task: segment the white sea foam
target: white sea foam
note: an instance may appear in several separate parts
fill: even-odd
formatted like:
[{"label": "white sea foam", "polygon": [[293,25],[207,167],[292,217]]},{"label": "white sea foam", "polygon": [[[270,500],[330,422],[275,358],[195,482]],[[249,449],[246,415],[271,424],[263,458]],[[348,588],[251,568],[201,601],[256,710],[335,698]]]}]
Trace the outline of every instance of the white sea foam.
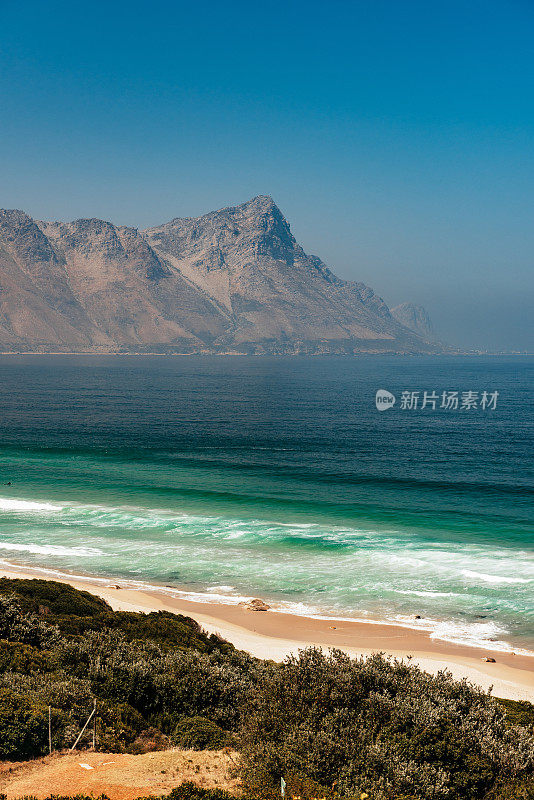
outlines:
[{"label": "white sea foam", "polygon": [[[438,599],[451,597],[460,617],[465,598],[471,595],[465,583],[472,584],[480,594],[486,586],[486,603],[502,583],[502,593],[517,594],[521,604],[526,590],[520,586],[534,582],[528,575],[528,554],[514,553],[514,560],[503,550],[464,545],[460,550],[426,543],[424,548],[407,546],[405,532],[338,527],[329,528],[315,523],[283,523],[260,519],[242,520],[183,513],[175,509],[43,502],[0,498],[0,510],[34,514],[62,513],[57,519],[63,531],[76,531],[75,541],[80,541],[83,529],[94,528],[88,541],[102,544],[103,550],[93,547],[48,545],[32,542],[0,542],[0,550],[25,553],[51,557],[46,559],[76,569],[76,559],[104,556],[100,563],[104,573],[109,568],[114,578],[97,579],[87,576],[70,575],[81,580],[120,581],[122,586],[168,594],[191,602],[236,605],[254,597],[242,594],[234,586],[216,584],[198,587],[218,579],[233,580],[244,589],[255,585],[259,596],[265,598],[275,613],[287,613],[320,619],[394,625],[427,631],[432,638],[475,647],[521,652],[504,641],[509,631],[491,623],[436,620],[432,617],[445,613]],[[298,540],[320,538],[356,544],[354,548],[330,561],[320,556],[288,550],[278,559],[269,553],[259,566],[249,543],[285,538],[293,534]],[[375,620],[372,612],[361,611],[357,617],[342,616],[345,608],[366,603],[380,616],[378,604],[372,599],[382,597],[384,592],[421,598],[413,610],[433,618],[420,620],[391,613]],[[169,563],[173,558],[179,575],[189,566],[195,589],[156,586],[140,580],[118,578],[122,566],[129,575],[170,575]],[[311,603],[268,599],[269,595],[291,597],[290,590],[297,588],[303,598],[308,584]],[[325,584],[323,608],[313,605],[319,580]],[[70,577],[56,569],[36,568],[43,574]],[[28,533],[26,524],[21,539],[38,538],[42,541],[45,535]],[[124,529],[118,536],[98,529],[114,526]],[[137,529],[159,529],[139,536]],[[395,584],[402,586],[428,586],[432,588],[395,588]],[[520,568],[514,573],[514,562],[519,559]],[[360,582],[351,586],[352,575]]]},{"label": "white sea foam", "polygon": [[[252,600],[252,596],[230,595],[221,593],[227,589],[233,589],[233,587],[210,587],[216,592],[209,589],[204,592],[200,591],[183,590],[169,586],[164,586],[130,578],[119,578],[122,589],[131,589],[154,592],[194,602],[234,605],[238,605],[240,602]],[[5,567],[18,570],[22,568],[26,571],[66,579],[96,583],[106,585],[117,582],[117,576],[111,577],[99,577],[91,575],[67,572],[49,567],[42,567],[30,565],[23,565],[0,559],[0,563]]]},{"label": "white sea foam", "polygon": [[68,556],[93,557],[103,555],[103,551],[95,548],[81,547],[68,547],[52,545],[24,544],[5,542],[0,542],[0,549],[9,551],[24,552],[41,555]]},{"label": "white sea foam", "polygon": [[470,646],[480,649],[490,649],[501,652],[512,652],[533,655],[530,651],[522,650],[515,648],[508,642],[501,638],[507,634],[507,630],[492,621],[482,622],[460,622],[456,620],[438,620],[431,618],[418,620],[398,614],[393,620],[402,626],[427,631],[431,639],[437,639],[451,643]]},{"label": "white sea foam", "polygon": [[254,596],[236,594],[232,595],[226,593],[214,591],[193,591],[173,589],[167,588],[163,590],[159,587],[150,587],[152,590],[163,591],[163,593],[171,595],[183,600],[201,603],[208,603],[228,605],[238,605],[244,602],[248,602],[252,600]]},{"label": "white sea foam", "polygon": [[480,649],[490,649],[500,652],[513,653],[534,657],[534,652],[524,649],[515,647],[505,640],[497,638],[507,635],[507,631],[493,622],[479,623],[464,623],[448,620],[425,619],[417,620],[413,617],[400,615],[378,619],[366,616],[352,617],[329,615],[303,603],[281,603],[271,609],[275,613],[289,613],[301,616],[305,616],[326,621],[341,622],[349,622],[380,625],[389,625],[428,632],[430,638]]},{"label": "white sea foam", "polygon": [[19,570],[23,569],[25,572],[36,573],[50,576],[52,575],[62,579],[68,579],[86,581],[93,583],[110,584],[110,578],[104,578],[91,575],[83,575],[67,572],[49,567],[41,567],[34,565],[14,563],[4,559],[0,559],[0,564],[7,569]]},{"label": "white sea foam", "polygon": [[523,584],[530,583],[532,579],[526,578],[502,576],[477,572],[463,569],[462,573],[464,576],[481,580],[487,583],[500,584]]},{"label": "white sea foam", "polygon": [[437,597],[444,597],[457,596],[458,593],[454,592],[440,592],[424,590],[406,590],[394,589],[395,593],[405,595],[436,598]]},{"label": "white sea foam", "polygon": [[289,523],[277,522],[278,527],[285,527],[299,529],[307,529],[311,528],[318,527],[316,523],[295,523],[293,522]]},{"label": "white sea foam", "polygon": [[8,512],[12,511],[33,512],[37,513],[42,512],[48,512],[61,511],[63,507],[49,503],[46,503],[20,500],[9,498],[0,498],[0,511],[4,511]]},{"label": "white sea foam", "polygon": [[[308,604],[300,602],[273,601],[266,599],[271,605],[271,613],[282,613],[334,622],[350,622],[377,625],[390,625],[429,632],[430,638],[475,648],[534,657],[534,651],[516,647],[501,638],[507,634],[507,630],[492,621],[482,622],[464,622],[426,618],[418,620],[411,616],[399,615],[378,619],[364,612],[358,617],[330,613]],[[154,584],[140,580],[120,578],[121,587],[160,593],[191,602],[230,605],[235,606],[253,599],[253,595],[241,595],[236,593],[235,587],[223,585],[206,587],[205,591],[182,589]],[[51,568],[25,566],[24,569],[61,578],[81,580],[94,583],[108,584],[118,578],[105,578],[86,575],[68,573]],[[56,548],[70,552],[84,550],[90,555],[100,554],[100,551],[88,548]],[[20,569],[19,565],[1,559],[4,566]]]},{"label": "white sea foam", "polygon": [[206,592],[218,592],[227,593],[236,592],[235,587],[226,585],[217,585],[215,586],[207,587]]}]

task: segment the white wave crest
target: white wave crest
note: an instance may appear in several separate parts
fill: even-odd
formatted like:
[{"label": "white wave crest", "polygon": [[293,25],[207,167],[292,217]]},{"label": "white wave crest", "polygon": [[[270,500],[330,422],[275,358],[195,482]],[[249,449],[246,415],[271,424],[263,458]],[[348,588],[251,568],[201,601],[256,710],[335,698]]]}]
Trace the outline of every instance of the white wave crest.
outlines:
[{"label": "white wave crest", "polygon": [[236,591],[235,587],[227,585],[218,585],[206,587],[206,591],[208,592],[231,593]]},{"label": "white wave crest", "polygon": [[532,579],[517,577],[512,577],[489,574],[468,570],[462,570],[462,574],[466,577],[482,580],[487,583],[502,584],[521,584],[530,583]]},{"label": "white wave crest", "polygon": [[[169,594],[183,600],[200,603],[213,603],[225,605],[238,605],[244,602],[250,602],[254,596],[234,595],[220,592],[176,590],[172,590],[166,589],[165,594]],[[163,591],[163,590],[150,586],[151,590]]]},{"label": "white wave crest", "polygon": [[24,544],[5,542],[0,542],[0,550],[4,550],[20,552],[26,552],[34,554],[43,555],[72,556],[91,557],[103,555],[103,551],[95,548],[81,547],[71,547],[73,548],[52,545]]},{"label": "white wave crest", "polygon": [[46,503],[20,500],[8,498],[0,498],[0,511],[12,511],[35,512],[48,512],[61,511],[63,507],[49,503]]},{"label": "white wave crest", "polygon": [[492,621],[484,622],[462,622],[455,620],[438,620],[431,618],[423,618],[419,620],[401,615],[396,615],[393,619],[394,623],[402,626],[426,631],[431,639],[437,639],[455,644],[473,647],[479,649],[490,649],[494,651],[534,656],[533,652],[516,647],[499,637],[507,636],[508,631]]},{"label": "white wave crest", "polygon": [[444,597],[457,596],[457,592],[444,592],[424,590],[404,590],[394,589],[395,593],[405,595],[417,596],[422,597]]}]

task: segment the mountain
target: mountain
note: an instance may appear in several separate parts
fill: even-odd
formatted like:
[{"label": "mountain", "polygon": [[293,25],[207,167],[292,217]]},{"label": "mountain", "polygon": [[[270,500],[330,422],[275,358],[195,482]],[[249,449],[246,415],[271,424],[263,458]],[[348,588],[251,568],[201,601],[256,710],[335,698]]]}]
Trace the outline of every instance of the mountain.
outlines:
[{"label": "mountain", "polygon": [[426,310],[420,305],[409,303],[404,303],[396,306],[391,309],[391,314],[399,323],[413,331],[428,341],[435,341],[435,335],[432,323]]},{"label": "mountain", "polygon": [[440,348],[429,342],[425,334],[392,314],[383,300],[364,284],[340,279],[316,256],[306,254],[291,233],[289,225],[271,198],[261,195],[237,207],[227,208],[196,218],[179,218],[144,231],[96,219],[83,219],[72,222],[41,222],[18,210],[0,210],[0,351],[23,352],[295,353],[435,352]]}]

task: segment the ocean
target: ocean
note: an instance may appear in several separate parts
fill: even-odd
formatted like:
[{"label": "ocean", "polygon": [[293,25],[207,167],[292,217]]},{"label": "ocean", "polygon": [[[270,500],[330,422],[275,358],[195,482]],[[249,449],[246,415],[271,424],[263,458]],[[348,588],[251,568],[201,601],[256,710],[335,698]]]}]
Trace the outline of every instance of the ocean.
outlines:
[{"label": "ocean", "polygon": [[[435,638],[504,650],[534,650],[534,510],[533,413],[534,359],[525,357],[441,357],[45,356],[0,356],[0,557],[2,563],[38,567],[44,576],[67,572],[160,587],[183,598],[235,604],[248,597],[262,597],[277,610],[317,616],[389,622],[430,631]],[[441,408],[443,392],[466,392],[464,408]],[[379,412],[374,401],[377,390],[388,390],[395,398],[394,406]]]}]

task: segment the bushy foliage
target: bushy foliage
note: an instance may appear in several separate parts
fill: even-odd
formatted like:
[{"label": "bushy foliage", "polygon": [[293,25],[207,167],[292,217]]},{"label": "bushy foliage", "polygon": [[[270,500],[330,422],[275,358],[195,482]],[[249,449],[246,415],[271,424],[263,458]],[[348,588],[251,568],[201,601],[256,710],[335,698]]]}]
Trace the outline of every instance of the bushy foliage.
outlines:
[{"label": "bushy foliage", "polygon": [[32,757],[35,753],[43,753],[47,741],[48,723],[48,717],[47,708],[32,694],[20,695],[3,688],[0,691],[0,758],[7,759]]},{"label": "bushy foliage", "polygon": [[171,734],[182,717],[208,716],[224,729],[234,729],[239,723],[242,704],[253,690],[255,666],[254,659],[236,651],[227,656],[216,651],[208,654],[192,650],[170,651],[150,642],[128,642],[120,632],[106,631],[99,633],[91,633],[79,641],[65,644],[65,657],[70,669],[80,671],[90,679],[93,692],[96,696],[126,703],[139,711],[149,723],[159,728],[166,734]]},{"label": "bushy foliage", "polygon": [[504,708],[507,722],[511,725],[521,725],[530,728],[534,733],[534,705],[527,701],[519,701],[508,699],[498,699],[499,704]]},{"label": "bushy foliage", "polygon": [[196,750],[217,750],[221,749],[229,744],[229,734],[211,720],[200,716],[182,718],[178,723],[174,731],[172,738],[173,743],[181,747]]},{"label": "bushy foliage", "polygon": [[288,781],[310,780],[327,789],[334,787],[339,796],[352,796],[360,792],[370,794],[374,800],[402,795],[427,800],[442,798],[479,800],[501,779],[521,779],[532,774],[534,767],[534,742],[524,728],[507,726],[502,708],[491,698],[464,682],[454,681],[448,673],[431,676],[412,666],[377,655],[365,660],[353,660],[338,650],[327,655],[311,647],[277,668],[266,670],[258,684],[253,703],[244,719],[242,744],[245,788],[253,796],[270,786],[273,797],[277,794],[281,775]]},{"label": "bushy foliage", "polygon": [[[534,750],[532,727],[534,707],[527,703],[497,701],[465,682],[454,681],[449,674],[428,675],[416,667],[377,656],[356,661],[336,650],[327,655],[311,647],[280,665],[256,659],[202,632],[195,621],[173,614],[126,614],[112,611],[106,603],[84,592],[47,581],[15,581],[18,598],[0,596],[0,758],[16,759],[45,754],[48,749],[48,706],[52,712],[52,745],[57,750],[71,746],[97,699],[97,746],[106,751],[144,752],[174,743],[192,748],[219,748],[233,742],[241,751],[245,795],[256,800],[280,797],[280,777],[287,781],[287,797],[340,799],[366,795],[375,800],[533,800]],[[227,800],[228,795],[185,785],[170,795],[168,800]],[[90,744],[92,731],[88,730],[78,746]],[[60,595],[66,590],[69,604]]]},{"label": "bushy foliage", "polygon": [[[150,639],[163,647],[182,648],[193,648],[202,652],[230,652],[234,650],[234,646],[216,636],[204,633],[196,621],[183,615],[163,611],[146,614],[131,612],[114,612],[105,600],[62,583],[36,579],[12,579],[0,578],[0,595],[5,594],[13,597],[22,611],[27,614],[40,615],[50,625],[56,626],[60,632],[66,635],[79,636],[87,632],[113,629],[121,631],[129,641]],[[0,638],[5,638],[0,631]]]},{"label": "bushy foliage", "polygon": [[13,597],[0,595],[0,640],[22,643],[38,647],[52,647],[58,641],[59,633],[57,629],[45,623],[33,614],[24,614]]},{"label": "bushy foliage", "polygon": [[[192,782],[185,782],[180,786],[172,790],[170,794],[163,796],[153,797],[155,796],[143,797],[137,798],[137,800],[237,800],[234,796],[219,788],[212,789],[208,789],[198,786]],[[56,800],[54,797],[47,800]]]},{"label": "bushy foliage", "polygon": [[[51,618],[23,612],[13,598],[0,597],[0,758],[22,758],[44,754],[48,749],[48,705],[52,708],[53,748],[60,749],[71,746],[92,708],[94,697],[98,700],[97,743],[102,750],[119,751],[143,748],[138,736],[152,726],[162,737],[173,735],[182,718],[209,717],[213,724],[212,740],[216,731],[233,730],[239,726],[241,703],[252,690],[256,660],[230,646],[216,649],[217,638],[205,635],[192,619],[170,615],[119,615],[124,632],[116,623],[114,612],[100,619],[99,631],[84,629],[84,635],[64,635],[43,620]],[[26,592],[36,588],[38,601],[46,600],[61,611],[65,610],[55,588],[64,585],[31,580],[24,582]],[[74,597],[73,608],[83,613],[101,614],[103,601],[92,604],[91,595],[67,587]],[[170,648],[170,642],[183,627],[201,648],[186,647],[181,633],[180,646]],[[83,747],[93,736],[90,728],[79,744]],[[130,639],[131,624],[142,637]],[[165,639],[164,630],[172,632]]]},{"label": "bushy foliage", "polygon": [[185,782],[180,786],[172,790],[170,794],[162,800],[236,800],[233,796],[221,789],[206,789],[198,786],[191,782]]},{"label": "bushy foliage", "polygon": [[53,616],[68,617],[92,617],[104,613],[112,612],[111,608],[105,600],[85,591],[75,589],[69,585],[52,581],[37,579],[18,579],[0,578],[0,594],[16,596],[19,605],[24,612],[37,614],[41,611]]},{"label": "bushy foliage", "polygon": [[133,754],[139,754],[167,749],[171,744],[168,737],[156,728],[151,727],[142,731],[128,749],[128,753]]},{"label": "bushy foliage", "polygon": [[534,778],[523,778],[525,779],[499,781],[496,785],[483,800],[534,800]]},{"label": "bushy foliage", "polygon": [[[61,750],[71,746],[93,707],[93,696],[90,681],[74,677],[59,669],[53,673],[24,675],[13,672],[6,672],[0,675],[0,758],[16,759],[42,755],[48,752],[48,707],[51,706],[52,742],[54,750]],[[97,729],[99,746],[104,750],[121,752],[125,750],[146,726],[144,718],[131,706],[112,700],[99,700],[98,705],[98,722]],[[81,742],[81,746],[89,742],[93,736],[90,728]]]}]

